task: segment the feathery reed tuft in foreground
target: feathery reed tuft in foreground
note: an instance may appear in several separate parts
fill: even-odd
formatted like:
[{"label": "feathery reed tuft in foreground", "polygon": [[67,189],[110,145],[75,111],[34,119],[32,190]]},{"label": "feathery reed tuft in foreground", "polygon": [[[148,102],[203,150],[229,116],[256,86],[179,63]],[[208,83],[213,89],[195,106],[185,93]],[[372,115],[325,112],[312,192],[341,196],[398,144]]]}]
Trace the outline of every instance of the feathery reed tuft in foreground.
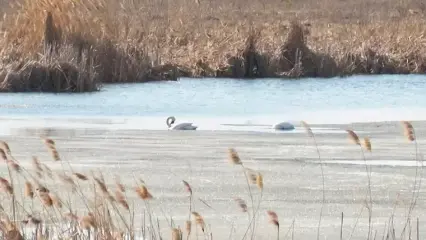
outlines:
[{"label": "feathery reed tuft in foreground", "polygon": [[411,123],[407,121],[402,121],[403,128],[404,130],[404,134],[407,139],[407,140],[411,142],[415,140],[415,136],[414,129]]},{"label": "feathery reed tuft in foreground", "polygon": [[366,150],[370,152],[372,151],[372,147],[370,139],[367,137],[366,136],[363,140],[363,145]]},{"label": "feathery reed tuft in foreground", "polygon": [[346,130],[349,136],[349,138],[353,143],[357,145],[361,145],[360,140],[357,134],[352,130]]}]

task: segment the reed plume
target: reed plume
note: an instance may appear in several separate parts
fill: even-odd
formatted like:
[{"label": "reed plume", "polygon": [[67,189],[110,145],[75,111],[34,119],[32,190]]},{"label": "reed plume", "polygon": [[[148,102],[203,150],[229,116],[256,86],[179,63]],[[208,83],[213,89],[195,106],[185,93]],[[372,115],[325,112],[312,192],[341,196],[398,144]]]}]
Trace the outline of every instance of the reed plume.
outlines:
[{"label": "reed plume", "polygon": [[403,126],[404,134],[407,139],[407,140],[411,142],[415,140],[416,138],[415,134],[414,129],[411,123],[407,121],[402,121],[401,123]]},{"label": "reed plume", "polygon": [[94,177],[94,179],[101,191],[103,195],[107,197],[108,200],[112,202],[113,201],[115,200],[113,196],[112,197],[108,190],[104,181],[98,178]]},{"label": "reed plume", "polygon": [[39,192],[39,196],[40,200],[43,204],[44,206],[51,207],[53,206],[53,201],[49,193],[43,192]]},{"label": "reed plume", "polygon": [[320,213],[317,230],[317,240],[319,240],[320,236],[321,223],[322,219],[322,215],[325,203],[325,180],[323,164],[317,141],[316,140],[315,136],[310,126],[307,122],[303,121],[301,121],[301,124],[308,136],[309,137],[313,139],[315,146],[316,151],[318,156],[318,159],[320,163],[321,174],[322,180],[322,202],[321,206]]},{"label": "reed plume", "polygon": [[88,229],[92,228],[96,229],[97,225],[93,214],[91,213],[88,214],[88,215],[81,217],[80,222],[80,227],[83,229],[90,230]]},{"label": "reed plume", "polygon": [[352,130],[346,130],[349,136],[349,138],[354,144],[359,145],[360,145],[360,141],[358,135]]},{"label": "reed plume", "polygon": [[18,227],[17,227],[15,223],[11,222],[7,216],[5,219],[0,220],[0,231],[2,232],[3,238],[3,239],[10,240],[24,240],[24,239],[21,234]]},{"label": "reed plume", "polygon": [[24,194],[25,197],[34,198],[34,193],[32,184],[30,182],[26,181],[25,183],[25,187]]},{"label": "reed plume", "polygon": [[[250,181],[253,183],[253,181],[256,185],[256,176],[255,178],[252,174],[250,177],[250,180],[249,178],[247,174],[247,170],[244,166],[237,152],[234,148],[228,148],[228,155],[231,163],[235,165],[240,165],[244,174],[246,181],[249,194],[251,202],[253,212],[252,214],[254,220],[255,216],[255,213],[253,196],[250,185]],[[251,224],[247,227],[246,233],[246,235],[249,230],[251,226]],[[250,220],[250,215],[249,218]]]},{"label": "reed plume", "polygon": [[62,202],[59,197],[56,194],[50,193],[48,194],[52,202],[52,205],[56,206],[58,208],[62,208]]},{"label": "reed plume", "polygon": [[367,137],[366,136],[363,140],[363,144],[365,149],[370,152],[372,151],[372,147],[370,139]]},{"label": "reed plume", "polygon": [[11,151],[9,146],[5,141],[1,141],[0,139],[0,149],[2,149],[7,155],[11,155]]},{"label": "reed plume", "polygon": [[[256,215],[259,210],[263,195],[263,186],[264,188],[263,176],[258,171],[254,177],[255,178],[254,181],[260,191],[260,195],[258,203],[256,208],[254,210],[254,205],[253,208],[253,215],[250,221],[249,226],[246,231],[243,238],[245,238],[245,237],[253,223],[253,234],[254,234],[256,226]],[[250,215],[249,218],[250,220]]]},{"label": "reed plume", "polygon": [[38,182],[36,182],[36,191],[40,193],[48,193],[50,192],[49,189],[48,189],[44,186],[42,185]]},{"label": "reed plume", "polygon": [[9,182],[9,181],[4,178],[0,177],[0,187],[7,193],[11,195],[13,195],[13,188]]},{"label": "reed plume", "polygon": [[197,226],[198,224],[201,228],[204,233],[205,229],[205,223],[203,217],[197,212],[192,212],[192,215]]},{"label": "reed plume", "polygon": [[182,240],[182,233],[180,229],[176,228],[172,228],[172,240]]},{"label": "reed plume", "polygon": [[[359,146],[365,165],[366,172],[367,176],[368,184],[369,204],[368,203],[369,217],[369,226],[368,235],[367,239],[369,240],[370,238],[371,233],[372,229],[372,219],[371,219],[373,204],[372,199],[371,180],[370,172],[365,155],[363,149],[361,142],[357,134],[352,130],[346,130],[349,136],[350,141]],[[370,149],[371,147],[371,143],[368,138],[368,142],[370,145]],[[365,145],[365,141],[364,139],[364,143]]]},{"label": "reed plume", "polygon": [[21,171],[21,168],[19,164],[12,160],[7,160],[7,163],[11,169],[18,173],[22,172]]},{"label": "reed plume", "polygon": [[122,192],[120,191],[122,190],[117,189],[115,192],[115,200],[120,204],[127,210],[129,210],[129,206]]},{"label": "reed plume", "polygon": [[280,226],[278,216],[274,211],[268,210],[267,213],[269,217],[269,221],[274,225],[277,227],[277,240],[279,240],[279,231],[280,233],[279,228]]},{"label": "reed plume", "polygon": [[153,197],[146,187],[147,186],[141,185],[143,186],[137,187],[135,189],[136,193],[138,194],[141,199],[146,200],[152,199]]},{"label": "reed plume", "polygon": [[120,191],[124,193],[125,191],[125,187],[121,182],[119,176],[116,175],[115,178],[115,183],[117,187]]},{"label": "reed plume", "polygon": [[45,144],[55,146],[55,144],[54,140],[47,138],[45,138],[43,139]]},{"label": "reed plume", "polygon": [[401,124],[403,128],[403,133],[406,139],[410,142],[414,142],[415,152],[415,154],[416,168],[411,201],[408,212],[407,220],[404,225],[401,235],[401,236],[406,233],[405,232],[407,225],[410,221],[412,212],[414,209],[416,205],[417,200],[419,196],[420,191],[422,182],[422,179],[423,159],[420,159],[420,177],[418,176],[419,174],[419,168],[418,161],[419,163],[418,154],[419,150],[418,149],[417,137],[416,136],[415,130],[412,124],[408,121],[401,121]]},{"label": "reed plume", "polygon": [[242,162],[237,152],[234,148],[230,148],[228,149],[229,153],[229,158],[232,164],[241,165],[242,163]]},{"label": "reed plume", "polygon": [[48,150],[51,154],[52,158],[56,161],[60,161],[60,157],[55,145],[55,143],[52,139],[46,138],[42,140],[45,144]]},{"label": "reed plume", "polygon": [[108,190],[105,183],[98,178],[95,177],[94,179],[100,189],[102,193],[107,194],[108,194]]},{"label": "reed plume", "polygon": [[185,229],[187,233],[188,237],[188,239],[191,233],[191,225],[192,227],[191,221],[187,220],[186,222],[185,220]]},{"label": "reed plume", "polygon": [[189,193],[189,210],[188,221],[187,219],[186,224],[187,238],[189,239],[191,232],[191,221],[192,205],[193,204],[192,200],[193,196],[193,192],[191,187],[189,183],[187,181],[183,180],[182,180],[186,191]]},{"label": "reed plume", "polygon": [[0,156],[3,161],[7,161],[8,159],[6,154],[4,150],[0,148]]},{"label": "reed plume", "polygon": [[79,173],[73,173],[74,177],[75,176],[80,180],[87,181],[88,179],[88,177],[83,174]]},{"label": "reed plume", "polygon": [[42,178],[43,169],[37,157],[35,156],[33,156],[32,159],[32,164],[36,171],[37,176],[40,178]]},{"label": "reed plume", "polygon": [[192,194],[192,189],[188,182],[187,182],[183,180],[182,180],[185,187],[185,190],[190,193],[191,196]]},{"label": "reed plume", "polygon": [[256,172],[252,169],[248,168],[245,168],[246,172],[247,175],[249,179],[252,184],[256,184],[257,176]]},{"label": "reed plume", "polygon": [[313,131],[312,130],[310,126],[304,121],[302,121],[300,122],[302,126],[305,130],[305,131],[309,137],[314,137]]},{"label": "reed plume", "polygon": [[256,177],[256,184],[260,190],[263,190],[263,177],[259,172]]},{"label": "reed plume", "polygon": [[247,206],[246,202],[242,199],[240,198],[236,198],[233,200],[235,200],[242,211],[243,212],[247,212],[248,207]]}]

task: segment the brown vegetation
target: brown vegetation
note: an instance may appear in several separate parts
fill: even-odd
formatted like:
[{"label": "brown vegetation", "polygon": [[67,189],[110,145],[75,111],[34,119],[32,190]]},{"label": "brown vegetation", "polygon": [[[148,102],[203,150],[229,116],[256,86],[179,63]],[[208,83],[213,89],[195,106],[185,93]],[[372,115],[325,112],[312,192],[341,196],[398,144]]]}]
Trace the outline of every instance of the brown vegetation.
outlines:
[{"label": "brown vegetation", "polygon": [[[99,83],[130,82],[141,82],[166,79],[175,80],[179,77],[218,77],[241,78],[284,77],[329,77],[356,74],[375,74],[424,73],[426,69],[424,44],[426,27],[424,16],[426,12],[426,4],[419,0],[398,1],[394,0],[369,1],[365,0],[348,1],[334,0],[319,1],[305,0],[300,1],[260,0],[247,2],[239,0],[226,1],[192,0],[165,1],[105,0],[76,1],[72,0],[15,0],[8,13],[0,24],[1,36],[0,89],[4,91],[93,91],[98,89]],[[5,5],[6,0],[1,0],[0,5]]]}]

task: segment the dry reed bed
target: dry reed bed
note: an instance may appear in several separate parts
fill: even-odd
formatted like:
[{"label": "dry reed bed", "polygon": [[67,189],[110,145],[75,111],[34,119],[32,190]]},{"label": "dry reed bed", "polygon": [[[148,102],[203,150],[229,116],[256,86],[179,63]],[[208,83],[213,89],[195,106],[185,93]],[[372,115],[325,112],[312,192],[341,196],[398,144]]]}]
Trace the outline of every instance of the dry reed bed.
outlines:
[{"label": "dry reed bed", "polygon": [[[236,1],[228,10],[220,0],[216,6],[211,2],[189,1],[134,1],[92,0],[88,1],[22,0],[20,4],[12,5],[13,12],[5,17],[2,23],[0,79],[2,91],[96,91],[100,83],[121,82],[142,82],[154,80],[175,80],[179,77],[227,77],[231,78],[296,77],[329,77],[355,74],[422,73],[426,71],[425,59],[426,23],[420,14],[406,6],[399,8],[408,10],[397,17],[377,18],[366,16],[361,21],[337,22],[314,17],[306,21],[303,17],[293,18],[296,14],[278,10],[282,3],[259,1],[252,3],[261,9],[256,11]],[[310,9],[306,14],[317,16],[320,12]]]},{"label": "dry reed bed", "polygon": [[[87,173],[74,171],[70,163],[62,159],[54,140],[42,137],[40,144],[44,144],[51,157],[51,161],[59,162],[63,168],[54,171],[48,166],[50,162],[41,162],[35,155],[32,160],[32,167],[26,168],[22,166],[19,160],[13,157],[13,152],[5,141],[0,141],[0,158],[7,167],[7,173],[0,178],[0,194],[2,198],[1,204],[0,233],[4,239],[16,240],[27,239],[50,239],[54,237],[60,237],[64,239],[86,239],[91,236],[97,239],[134,239],[137,234],[144,236],[144,239],[161,239],[165,237],[161,232],[156,213],[153,209],[151,204],[158,199],[150,191],[149,184],[142,179],[134,179],[134,185],[124,185],[119,177],[115,177],[114,183],[107,183],[104,179],[102,172],[93,172]],[[248,216],[246,229],[242,229],[245,233],[243,239],[255,239],[260,234],[255,231],[266,224],[271,224],[276,227],[275,236],[277,240],[284,231],[280,225],[279,217],[271,208],[265,212],[260,212],[264,187],[269,181],[264,179],[262,173],[245,166],[236,149],[229,148],[228,153],[229,164],[234,167],[240,168],[247,184],[247,200],[239,197],[235,198],[235,206],[239,208],[242,213],[241,217]],[[173,215],[169,223],[170,232],[168,236],[175,240],[188,239],[193,239],[200,235],[205,239],[213,239],[215,235],[214,228],[203,217],[203,213],[194,209],[195,194],[189,181],[182,180],[182,192],[188,195],[188,218],[182,222],[173,221]],[[385,227],[383,239],[395,239],[396,234],[401,234],[399,239],[413,239],[415,231],[418,239],[419,223],[417,218],[417,227],[414,222],[412,214],[419,196],[422,180],[422,169],[419,165],[420,173],[416,175],[409,207],[406,217],[405,226],[400,233],[396,233],[392,224]],[[366,239],[373,239],[373,233],[377,231],[372,223],[373,203],[371,199],[370,178],[370,169],[366,163],[367,186],[365,203],[369,213],[369,230],[366,234]],[[364,153],[373,151],[374,147],[369,138],[358,136],[355,131],[347,129],[348,138],[354,145],[358,145],[360,152],[366,161]],[[418,149],[415,130],[410,122],[404,121],[401,124],[405,138]],[[319,162],[322,170],[322,161],[314,133],[307,122],[302,121],[301,124],[317,150]],[[142,226],[138,225],[134,222],[135,215],[140,213],[135,211],[133,204],[139,205],[143,203],[144,215]],[[323,177],[323,199],[318,224],[318,239],[320,235],[322,210],[326,202],[324,193],[326,188]],[[269,219],[269,223],[259,222],[259,214],[265,214]],[[133,194],[140,199],[132,204],[128,200]],[[84,212],[76,213],[77,204],[83,205]],[[80,202],[71,201],[71,196],[79,198]],[[388,221],[393,222],[393,218]]]}]

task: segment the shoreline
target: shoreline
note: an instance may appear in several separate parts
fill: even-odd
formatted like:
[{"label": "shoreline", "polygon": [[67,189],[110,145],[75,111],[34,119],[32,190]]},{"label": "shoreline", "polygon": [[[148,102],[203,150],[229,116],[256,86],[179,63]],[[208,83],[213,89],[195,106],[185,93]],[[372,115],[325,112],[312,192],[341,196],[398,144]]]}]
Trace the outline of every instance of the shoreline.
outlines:
[{"label": "shoreline", "polygon": [[[309,123],[312,128],[320,130],[323,129],[334,129],[347,127],[351,127],[355,128],[359,126],[367,127],[371,129],[387,126],[396,126],[402,121],[409,121],[415,126],[423,123],[426,119],[421,117],[416,119],[408,118],[398,118],[378,120],[368,119],[357,121],[350,117],[347,121],[334,121],[330,120],[326,121],[312,121],[312,119],[306,118],[294,119],[296,118],[287,119],[283,117],[284,115],[263,115],[250,116],[252,115],[242,116],[238,115],[234,116],[202,116],[195,114],[191,114],[178,116],[179,122],[190,122],[199,127],[196,131],[236,131],[240,128],[243,132],[252,127],[254,131],[259,130],[266,130],[274,124],[280,121],[292,123],[298,130],[302,129],[299,121],[305,121]],[[73,114],[67,115],[44,115],[26,114],[6,114],[0,115],[0,122],[16,123],[19,127],[19,122],[40,127],[41,125],[52,126],[56,123],[63,123],[65,127],[69,123],[74,123],[77,125],[93,124],[108,128],[108,125],[123,125],[123,130],[127,129],[155,131],[160,130],[168,130],[165,122],[168,115],[160,116],[162,115],[152,116],[148,115],[144,116],[129,116],[107,115],[82,116]],[[290,133],[295,131],[277,131],[273,130],[272,132],[286,132]],[[382,109],[371,109],[379,112]],[[321,111],[316,114],[321,116]],[[226,129],[219,127],[230,127]]]}]

